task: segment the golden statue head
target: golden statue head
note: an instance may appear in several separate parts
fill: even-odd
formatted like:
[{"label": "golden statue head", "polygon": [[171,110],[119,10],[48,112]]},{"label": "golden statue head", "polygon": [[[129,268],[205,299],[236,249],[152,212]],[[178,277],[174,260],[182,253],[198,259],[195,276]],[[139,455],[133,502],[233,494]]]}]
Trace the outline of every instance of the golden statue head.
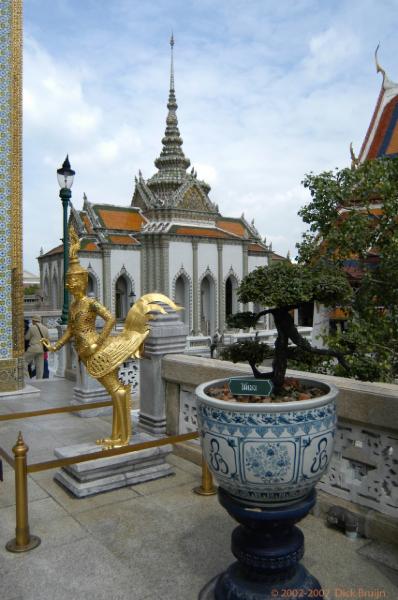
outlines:
[{"label": "golden statue head", "polygon": [[66,276],[66,286],[72,294],[76,291],[86,292],[88,281],[88,271],[79,263],[78,252],[80,248],[80,240],[72,224],[69,228],[70,251],[69,249],[69,267]]}]

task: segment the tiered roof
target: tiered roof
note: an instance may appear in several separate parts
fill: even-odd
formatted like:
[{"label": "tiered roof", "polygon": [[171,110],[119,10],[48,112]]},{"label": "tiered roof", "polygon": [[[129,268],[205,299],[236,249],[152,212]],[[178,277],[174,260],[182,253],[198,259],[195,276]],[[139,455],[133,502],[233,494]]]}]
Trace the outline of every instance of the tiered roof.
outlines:
[{"label": "tiered roof", "polygon": [[[198,179],[194,167],[187,173],[190,161],[185,155],[182,148],[183,141],[180,134],[176,112],[177,108],[174,79],[173,35],[170,41],[171,52],[170,83],[167,106],[168,110],[165,133],[162,139],[162,150],[155,162],[158,172],[145,181],[140,170],[135,180],[135,187],[131,207],[125,207],[90,203],[84,194],[83,210],[77,211],[72,206],[71,219],[81,239],[81,249],[85,252],[97,252],[104,245],[139,247],[142,236],[160,233],[184,238],[202,238],[250,242],[248,249],[250,254],[270,254],[270,248],[262,241],[253,221],[250,225],[245,219],[243,213],[240,218],[229,218],[221,215],[216,204],[209,199],[210,186],[205,182]],[[62,253],[64,247],[60,246],[41,256]]]},{"label": "tiered roof", "polygon": [[177,111],[178,106],[176,99],[174,79],[174,58],[173,54],[174,38],[172,34],[170,42],[171,51],[170,82],[168,101],[167,106],[168,110],[165,133],[162,139],[162,148],[160,156],[153,162],[159,171],[145,181],[140,170],[136,183],[131,206],[139,206],[145,211],[152,208],[162,209],[178,207],[198,211],[208,211],[217,213],[217,208],[208,198],[210,187],[206,182],[197,179],[197,175],[194,168],[187,174],[187,170],[191,163],[184,153],[182,147],[183,143],[178,126]]}]

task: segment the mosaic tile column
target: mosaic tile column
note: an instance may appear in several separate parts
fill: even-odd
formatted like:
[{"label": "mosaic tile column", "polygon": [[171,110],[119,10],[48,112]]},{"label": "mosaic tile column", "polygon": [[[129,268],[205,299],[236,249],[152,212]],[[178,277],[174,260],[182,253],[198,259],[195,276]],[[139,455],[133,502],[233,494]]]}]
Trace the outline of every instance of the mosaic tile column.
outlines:
[{"label": "mosaic tile column", "polygon": [[23,299],[22,230],[22,130],[22,0],[2,0],[0,7],[0,391],[15,391],[24,387],[24,370]]}]

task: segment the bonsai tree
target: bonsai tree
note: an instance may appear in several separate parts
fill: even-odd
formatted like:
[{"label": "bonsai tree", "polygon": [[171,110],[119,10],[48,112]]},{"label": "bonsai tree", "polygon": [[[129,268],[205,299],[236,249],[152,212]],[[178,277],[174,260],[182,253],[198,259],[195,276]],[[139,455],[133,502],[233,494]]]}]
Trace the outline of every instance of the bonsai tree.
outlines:
[{"label": "bonsai tree", "polygon": [[[345,273],[327,262],[318,263],[315,268],[287,262],[276,262],[269,266],[257,268],[243,279],[238,289],[238,300],[245,304],[251,302],[258,305],[268,307],[256,313],[247,311],[231,315],[228,320],[228,324],[233,327],[253,327],[263,315],[272,314],[278,334],[273,352],[257,339],[251,342],[237,343],[230,346],[223,351],[223,358],[237,362],[245,360],[249,363],[256,378],[271,379],[274,386],[274,392],[277,396],[281,391],[284,383],[288,359],[294,356],[296,348],[289,346],[289,341],[305,352],[335,357],[343,367],[347,367],[343,353],[334,350],[314,348],[298,331],[291,312],[307,303],[316,301],[328,306],[345,305],[350,301],[352,292]],[[272,353],[273,359],[271,372],[260,372],[258,365]]]}]

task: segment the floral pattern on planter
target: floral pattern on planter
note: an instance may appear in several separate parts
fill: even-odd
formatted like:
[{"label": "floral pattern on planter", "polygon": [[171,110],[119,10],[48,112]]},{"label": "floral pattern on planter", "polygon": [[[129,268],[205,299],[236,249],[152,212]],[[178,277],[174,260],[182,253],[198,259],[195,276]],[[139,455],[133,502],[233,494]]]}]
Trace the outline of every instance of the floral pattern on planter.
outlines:
[{"label": "floral pattern on planter", "polygon": [[280,506],[306,497],[325,472],[330,461],[333,449],[334,435],[337,420],[335,399],[338,390],[332,387],[328,398],[320,397],[306,406],[306,401],[297,402],[297,409],[275,405],[251,405],[236,403],[225,403],[225,408],[216,400],[208,396],[203,389],[197,389],[197,412],[199,428],[201,432],[204,456],[218,484],[238,499],[254,506]]},{"label": "floral pattern on planter", "polygon": [[276,442],[271,442],[260,444],[245,444],[245,455],[246,476],[248,481],[270,483],[285,483],[291,480],[293,475],[293,462],[289,454],[288,443]]}]

